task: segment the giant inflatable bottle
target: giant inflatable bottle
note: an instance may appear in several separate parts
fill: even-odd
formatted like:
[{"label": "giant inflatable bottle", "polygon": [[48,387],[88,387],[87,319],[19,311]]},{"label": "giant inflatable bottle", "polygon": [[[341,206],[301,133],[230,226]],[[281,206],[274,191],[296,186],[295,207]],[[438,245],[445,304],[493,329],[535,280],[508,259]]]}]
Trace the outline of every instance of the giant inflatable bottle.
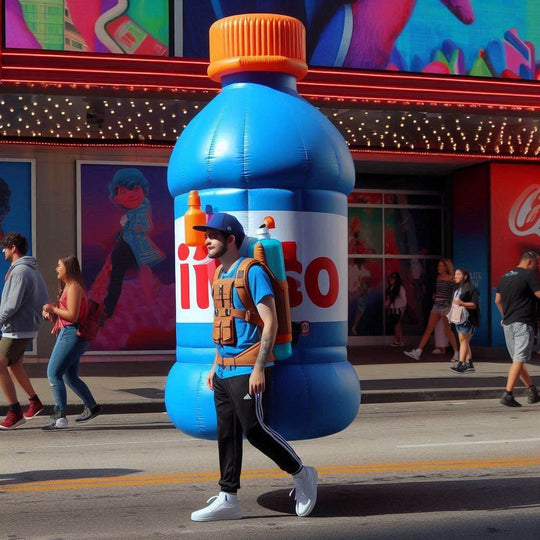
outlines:
[{"label": "giant inflatable bottle", "polygon": [[[190,247],[185,243],[184,220],[190,190],[198,190],[202,207],[207,213],[226,212],[235,215],[243,225],[247,235],[253,237],[266,216],[272,215],[276,224],[273,235],[283,246],[293,321],[296,328],[291,357],[276,362],[270,388],[269,423],[288,439],[304,439],[328,435],[342,430],[354,420],[360,403],[360,386],[355,371],[347,360],[347,194],[353,189],[355,176],[353,162],[345,141],[328,119],[298,94],[296,82],[306,74],[304,26],[297,20],[286,16],[266,14],[245,14],[215,21],[210,30],[210,78],[222,82],[222,91],[189,123],[174,147],[168,167],[168,185],[175,202],[175,220],[177,304],[177,360],[169,373],[165,391],[165,403],[170,418],[179,429],[193,436],[212,439],[216,437],[216,421],[212,393],[206,386],[206,376],[213,362],[215,350],[211,337],[213,312],[209,288],[216,262],[207,258],[204,247]],[[246,238],[242,248],[245,254],[250,240]]]}]

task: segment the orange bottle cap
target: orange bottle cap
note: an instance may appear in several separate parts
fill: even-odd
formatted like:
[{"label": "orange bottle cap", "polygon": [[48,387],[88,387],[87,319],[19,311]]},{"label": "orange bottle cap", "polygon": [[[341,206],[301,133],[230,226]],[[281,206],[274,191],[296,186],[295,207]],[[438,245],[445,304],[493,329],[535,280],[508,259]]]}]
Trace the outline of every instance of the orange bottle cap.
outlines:
[{"label": "orange bottle cap", "polygon": [[273,218],[274,217],[268,216],[264,218],[264,221],[268,229],[272,229],[275,228],[275,222]]},{"label": "orange bottle cap", "polygon": [[199,206],[200,208],[201,203],[199,194],[197,190],[192,190],[189,192],[188,199],[188,206]]},{"label": "orange bottle cap", "polygon": [[224,75],[247,71],[277,72],[290,74],[300,79],[307,74],[305,28],[298,19],[282,15],[260,13],[262,14],[244,14],[227,17],[214,22],[209,30],[210,46],[210,64],[208,68],[208,76],[219,83]]}]

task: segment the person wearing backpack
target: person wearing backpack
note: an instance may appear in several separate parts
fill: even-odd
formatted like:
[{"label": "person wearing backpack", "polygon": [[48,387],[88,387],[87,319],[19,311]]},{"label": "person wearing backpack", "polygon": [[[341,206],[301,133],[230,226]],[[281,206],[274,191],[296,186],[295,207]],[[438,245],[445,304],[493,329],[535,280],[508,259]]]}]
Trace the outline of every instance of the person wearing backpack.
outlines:
[{"label": "person wearing backpack", "polygon": [[63,429],[68,427],[66,416],[67,400],[66,383],[83,402],[85,406],[81,415],[76,418],[76,422],[86,422],[101,413],[101,406],[97,404],[87,385],[77,376],[81,357],[87,349],[90,341],[78,335],[79,326],[84,323],[88,314],[88,298],[78,259],[73,256],[67,256],[59,259],[56,269],[58,281],[58,294],[59,300],[57,304],[44,304],[43,309],[43,317],[55,322],[52,332],[58,337],[50,357],[47,370],[47,375],[54,394],[55,402],[54,412],[51,416],[52,423],[41,428],[47,431]]},{"label": "person wearing backpack", "polygon": [[[209,505],[191,514],[192,521],[210,521],[242,518],[242,511],[236,495],[240,485],[243,435],[257,448],[293,477],[296,502],[296,513],[300,516],[308,516],[316,505],[318,472],[312,467],[305,466],[291,447],[281,436],[265,423],[264,416],[265,403],[274,359],[272,354],[278,326],[274,295],[269,276],[261,265],[250,266],[246,281],[257,312],[252,315],[240,301],[235,284],[242,259],[238,251],[245,237],[244,229],[234,216],[224,213],[216,213],[210,217],[207,224],[192,227],[205,232],[205,243],[209,258],[221,260],[222,265],[216,272],[213,284],[214,310],[213,340],[216,344],[215,360],[206,378],[207,386],[213,391],[217,418],[217,432],[220,469],[220,494],[208,501]],[[253,322],[257,317],[262,327]]]}]

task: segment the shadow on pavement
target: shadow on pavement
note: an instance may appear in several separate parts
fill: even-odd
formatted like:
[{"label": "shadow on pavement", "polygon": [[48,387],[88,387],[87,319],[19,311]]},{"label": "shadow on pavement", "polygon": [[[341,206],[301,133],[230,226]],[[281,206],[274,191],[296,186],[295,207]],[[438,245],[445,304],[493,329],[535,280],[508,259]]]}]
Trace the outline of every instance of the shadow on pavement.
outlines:
[{"label": "shadow on pavement", "polygon": [[486,388],[491,387],[503,390],[506,384],[507,376],[495,377],[482,377],[477,374],[464,375],[445,378],[441,377],[432,377],[404,379],[388,379],[362,380],[360,372],[360,377],[362,390],[396,390],[406,389],[410,390],[414,389],[441,388]]},{"label": "shadow on pavement", "polygon": [[[83,360],[80,365],[79,374],[82,378],[87,377],[122,377],[159,376],[166,376],[175,362],[162,360],[150,361],[141,360],[124,362],[118,361],[88,362]],[[39,363],[40,364],[25,362],[24,367],[30,378],[47,378],[47,362]]]},{"label": "shadow on pavement", "polygon": [[96,479],[114,477],[121,477],[142,472],[141,470],[133,469],[121,469],[117,468],[103,469],[74,469],[52,470],[41,470],[18,473],[0,475],[0,486],[5,485],[21,484],[48,481],[52,481],[80,479]]},{"label": "shadow on pavement", "polygon": [[[90,425],[86,424],[84,427],[84,431],[135,431],[146,430],[150,431],[155,430],[170,430],[180,434],[180,433],[172,423],[161,423],[157,424],[124,425],[95,425],[97,424]],[[81,432],[83,427],[76,424],[70,424],[67,431],[73,428],[81,428]]]},{"label": "shadow on pavement", "polygon": [[[540,506],[540,478],[526,477],[522,478],[502,478],[437,481],[422,481],[374,484],[319,485],[317,505],[311,516],[320,518],[355,517],[422,512],[441,512],[483,510],[496,510]],[[276,512],[294,514],[294,498],[289,498],[289,491],[279,490],[266,493],[258,497],[257,502],[263,507]]]}]

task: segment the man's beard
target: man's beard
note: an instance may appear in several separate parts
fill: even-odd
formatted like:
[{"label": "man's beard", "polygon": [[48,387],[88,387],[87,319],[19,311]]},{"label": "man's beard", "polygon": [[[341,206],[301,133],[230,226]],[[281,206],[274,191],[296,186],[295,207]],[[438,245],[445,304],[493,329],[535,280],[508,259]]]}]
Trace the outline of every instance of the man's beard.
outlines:
[{"label": "man's beard", "polygon": [[228,246],[225,244],[224,243],[221,247],[221,248],[215,250],[215,251],[212,255],[208,254],[209,258],[213,259],[217,259],[222,257],[228,250]]}]

